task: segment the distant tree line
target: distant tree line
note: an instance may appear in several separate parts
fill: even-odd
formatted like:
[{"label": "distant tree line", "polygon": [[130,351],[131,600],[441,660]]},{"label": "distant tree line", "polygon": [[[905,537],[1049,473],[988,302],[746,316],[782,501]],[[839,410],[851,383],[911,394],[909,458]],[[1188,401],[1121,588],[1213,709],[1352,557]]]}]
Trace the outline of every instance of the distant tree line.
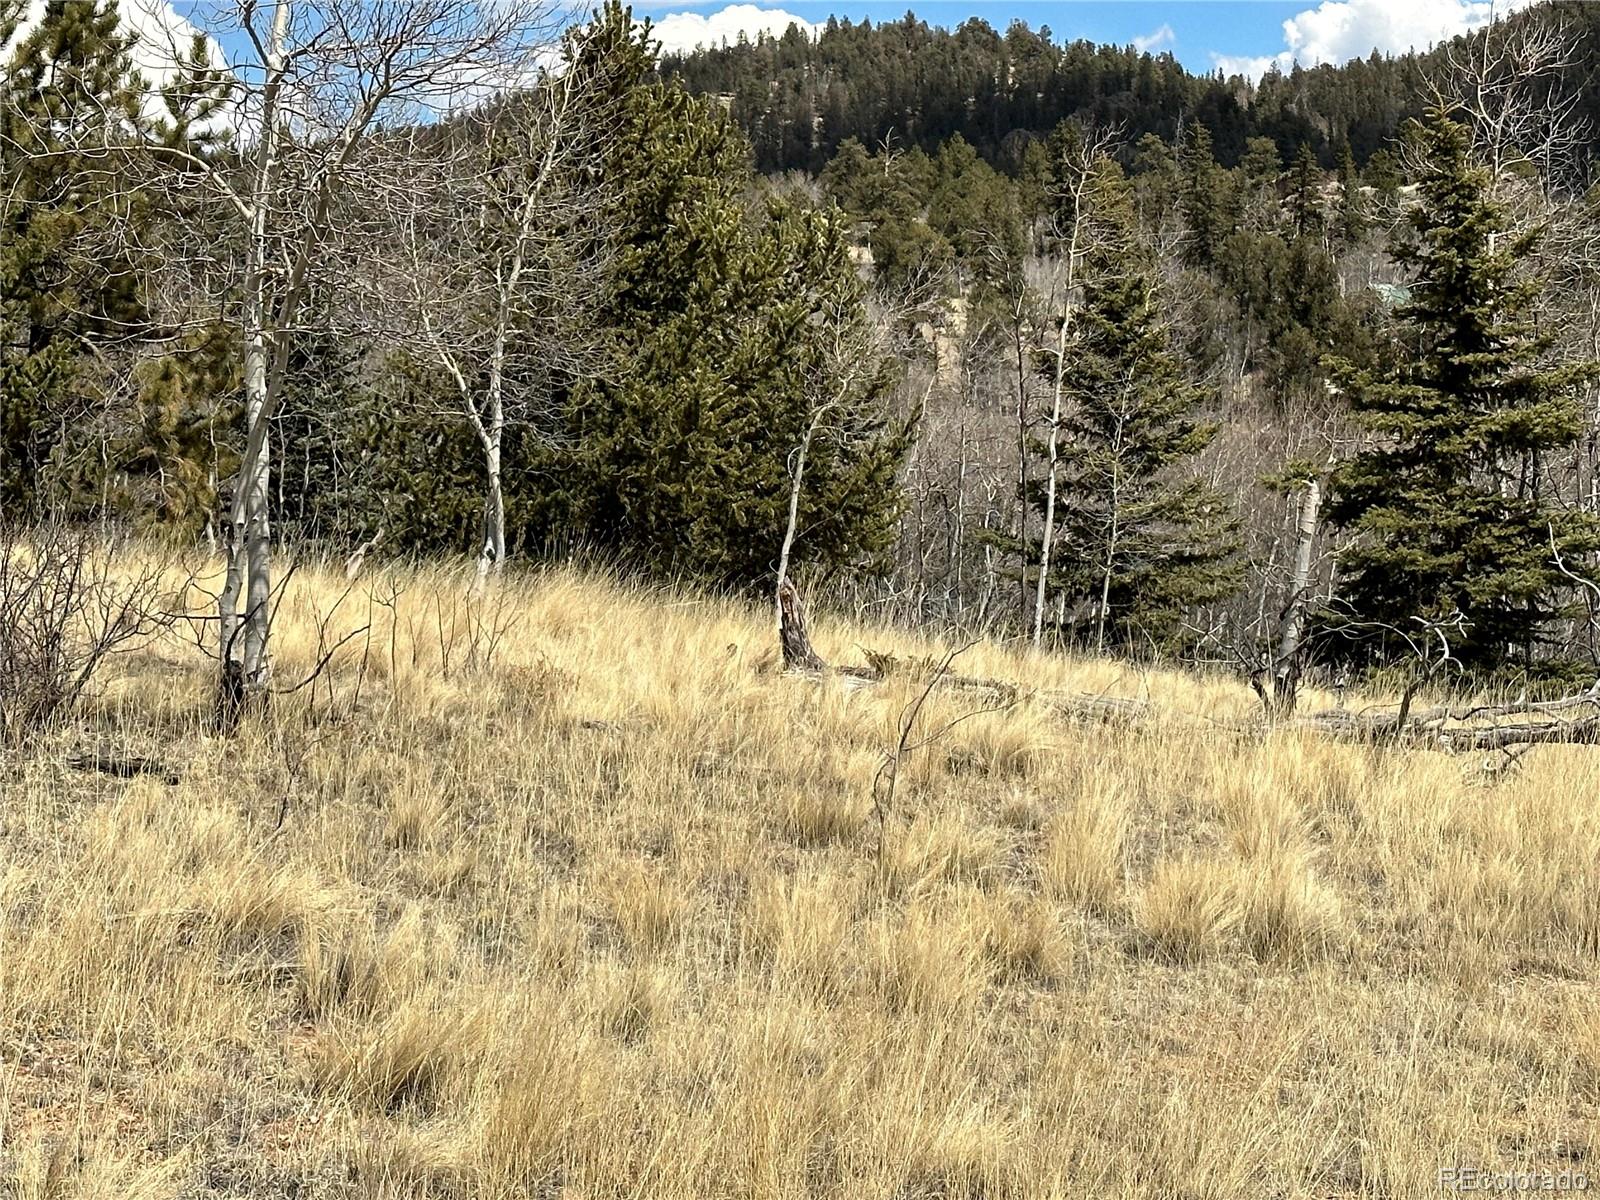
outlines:
[{"label": "distant tree line", "polygon": [[[1153,53],[1079,40],[1060,44],[1047,25],[1035,30],[1016,20],[1001,34],[981,18],[969,18],[952,31],[908,14],[896,22],[830,18],[814,38],[801,28],[663,56],[660,69],[694,92],[722,96],[752,144],[761,171],[821,170],[850,138],[874,148],[888,144],[932,152],[957,134],[990,163],[1014,175],[1021,170],[1027,145],[1045,138],[1064,120],[1123,129],[1130,147],[1148,133],[1172,143],[1191,121],[1204,127],[1219,163],[1239,166],[1252,138],[1269,138],[1284,161],[1294,161],[1306,146],[1322,168],[1333,168],[1347,151],[1359,166],[1390,145],[1404,123],[1425,112],[1424,83],[1444,52],[1372,55],[1344,64],[1269,70],[1261,80],[1189,72],[1170,52]],[[1592,123],[1600,111],[1600,11],[1581,0],[1559,0],[1528,19],[1560,21],[1572,34],[1575,52],[1559,86],[1583,97],[1578,114]]]}]

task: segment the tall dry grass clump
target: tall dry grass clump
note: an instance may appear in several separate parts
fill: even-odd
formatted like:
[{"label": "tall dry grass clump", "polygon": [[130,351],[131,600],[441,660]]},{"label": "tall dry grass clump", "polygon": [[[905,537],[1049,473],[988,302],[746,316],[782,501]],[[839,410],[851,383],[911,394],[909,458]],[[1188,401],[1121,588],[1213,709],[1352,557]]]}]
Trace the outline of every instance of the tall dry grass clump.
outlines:
[{"label": "tall dry grass clump", "polygon": [[1176,859],[1163,862],[1144,890],[1139,900],[1139,927],[1156,956],[1177,963],[1191,963],[1222,949],[1227,939],[1244,920],[1245,913],[1236,887],[1237,877],[1227,864],[1212,860]]},{"label": "tall dry grass clump", "polygon": [[1103,784],[1086,786],[1048,826],[1040,858],[1044,885],[1050,894],[1094,912],[1110,913],[1122,897],[1126,867],[1125,844],[1130,816],[1125,797],[1110,793]]},{"label": "tall dry grass clump", "polygon": [[[207,730],[212,667],[174,629],[117,658],[70,718],[3,754],[0,809],[0,1196],[625,1197],[922,1198],[1435,1196],[1440,1165],[1543,1172],[1583,1163],[1594,1148],[1600,1036],[1589,997],[1600,974],[1600,878],[1591,748],[1543,747],[1493,776],[1467,757],[1340,744],[1254,723],[1254,699],[1240,683],[979,643],[961,656],[963,674],[1148,702],[1144,719],[1076,722],[1040,704],[937,688],[904,728],[920,676],[868,688],[775,672],[767,609],[564,571],[516,574],[480,594],[455,567],[379,568],[348,595],[342,572],[305,562],[290,580],[275,631],[280,681],[303,680],[343,637],[315,685],[281,696],[224,742]],[[916,636],[819,617],[816,640],[832,661],[859,645],[936,663],[946,649]],[[86,746],[137,751],[163,769],[129,779],[83,768]]]}]

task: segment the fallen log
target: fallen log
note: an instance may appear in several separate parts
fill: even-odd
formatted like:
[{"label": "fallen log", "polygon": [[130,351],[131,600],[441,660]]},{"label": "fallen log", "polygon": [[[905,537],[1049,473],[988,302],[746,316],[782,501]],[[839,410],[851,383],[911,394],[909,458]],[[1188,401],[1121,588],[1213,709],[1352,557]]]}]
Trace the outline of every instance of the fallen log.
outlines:
[{"label": "fallen log", "polygon": [[1456,752],[1472,750],[1494,750],[1533,744],[1565,744],[1582,745],[1600,742],[1600,716],[1571,721],[1544,722],[1445,730],[1436,734],[1441,748]]},{"label": "fallen log", "polygon": [[[1287,720],[1269,719],[1266,725],[1207,722],[1242,733],[1275,727],[1309,730],[1336,740],[1435,749],[1451,753],[1507,749],[1538,744],[1600,744],[1600,685],[1599,681],[1581,694],[1538,701],[1522,698],[1509,703],[1466,706],[1449,704],[1414,710],[1409,693],[1399,704],[1357,711],[1338,708]],[[871,687],[896,677],[926,681],[933,675],[932,686],[971,693],[998,707],[1031,701],[1068,720],[1096,722],[1126,722],[1157,715],[1149,701],[1091,693],[1025,688],[1015,682],[952,672],[946,663],[929,658],[907,658],[863,648],[868,666],[829,666],[811,644],[805,606],[794,586],[787,580],[778,588],[779,635],[785,670],[810,675],[832,674],[850,687]],[[1166,712],[1160,719],[1200,723],[1200,719]],[[1582,709],[1594,710],[1587,716],[1563,716]]]},{"label": "fallen log", "polygon": [[933,675],[935,687],[972,694],[996,706],[1009,706],[1026,701],[1037,703],[1058,715],[1070,719],[1103,722],[1129,719],[1147,714],[1151,707],[1146,701],[1084,692],[1078,693],[1055,690],[1029,690],[1011,681],[952,672],[930,658],[908,659],[864,648],[862,652],[869,662],[867,667],[832,667],[851,686],[872,686],[896,677],[924,681]]},{"label": "fallen log", "polygon": [[[1478,750],[1498,750],[1533,744],[1593,744],[1600,741],[1600,689],[1593,687],[1581,694],[1544,701],[1519,700],[1504,704],[1486,704],[1464,707],[1447,704],[1406,713],[1405,707],[1357,712],[1333,710],[1310,715],[1290,723],[1291,727],[1308,729],[1339,740],[1395,744],[1457,753]],[[1587,716],[1567,717],[1559,715],[1587,708],[1596,710]]]},{"label": "fallen log", "polygon": [[850,687],[870,687],[896,677],[923,680],[935,675],[934,686],[973,694],[998,707],[1030,700],[1067,719],[1098,722],[1125,721],[1148,714],[1152,709],[1147,701],[1099,694],[1027,689],[1011,681],[951,672],[946,664],[932,658],[904,658],[863,647],[868,666],[830,666],[815,649],[811,641],[806,606],[791,582],[786,579],[777,589],[778,631],[785,672],[814,676],[828,673]]},{"label": "fallen log", "polygon": [[69,766],[76,770],[97,772],[124,779],[132,779],[141,776],[152,776],[171,786],[181,782],[181,774],[173,767],[161,761],[140,756],[108,754],[97,750],[90,752],[81,752],[69,756],[66,761]]}]

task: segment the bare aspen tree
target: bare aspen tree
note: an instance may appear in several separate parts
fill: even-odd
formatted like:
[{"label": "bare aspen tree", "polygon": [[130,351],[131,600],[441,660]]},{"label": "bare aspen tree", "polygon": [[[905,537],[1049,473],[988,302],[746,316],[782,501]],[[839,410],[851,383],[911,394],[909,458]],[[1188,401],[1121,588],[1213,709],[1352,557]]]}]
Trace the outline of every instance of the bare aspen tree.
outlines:
[{"label": "bare aspen tree", "polygon": [[1090,184],[1096,162],[1110,150],[1115,136],[1104,130],[1089,130],[1069,147],[1058,167],[1061,173],[1056,200],[1059,212],[1053,233],[1060,246],[1060,277],[1056,292],[1057,309],[1051,408],[1046,450],[1045,505],[1033,612],[1032,639],[1035,648],[1041,643],[1055,521],[1064,396],[1068,351],[1077,300],[1078,274],[1086,251],[1092,214],[1089,207]]},{"label": "bare aspen tree", "polygon": [[583,30],[571,33],[565,68],[542,73],[533,85],[460,117],[436,150],[414,150],[390,200],[401,248],[383,282],[404,340],[441,366],[459,403],[456,411],[482,449],[485,485],[484,522],[478,557],[479,579],[499,570],[508,553],[503,482],[505,433],[512,422],[546,430],[550,400],[561,382],[602,367],[593,311],[603,283],[607,242],[592,225],[607,202],[601,159],[617,116],[605,60],[582,54]]},{"label": "bare aspen tree", "polygon": [[1521,178],[1536,187],[1559,187],[1575,178],[1586,139],[1585,123],[1578,114],[1579,93],[1564,84],[1568,73],[1579,61],[1578,38],[1564,22],[1558,20],[1494,21],[1475,34],[1447,45],[1441,66],[1430,84],[1434,103],[1464,117],[1472,131],[1475,152],[1488,169],[1497,189],[1503,190],[1510,179]]},{"label": "bare aspen tree", "polygon": [[[558,11],[548,0],[415,0],[394,4],[352,0],[235,0],[201,15],[212,45],[238,49],[210,81],[226,98],[208,119],[229,129],[238,153],[203,154],[176,140],[148,134],[137,148],[161,168],[144,184],[175,197],[202,193],[215,199],[215,230],[166,264],[193,309],[202,307],[192,293],[208,289],[239,332],[243,370],[245,439],[224,522],[225,582],[218,602],[225,695],[265,694],[271,671],[272,540],[269,507],[271,466],[270,433],[308,293],[319,283],[336,291],[350,280],[352,264],[383,249],[366,214],[384,185],[384,156],[370,153],[372,141],[391,125],[419,125],[531,75],[538,57],[552,44]],[[194,66],[195,51],[174,41],[168,49],[175,76]],[[374,318],[356,295],[344,306],[351,324],[362,326]]]},{"label": "bare aspen tree", "polygon": [[[798,520],[808,458],[821,438],[843,445],[868,425],[852,407],[863,401],[877,402],[870,382],[881,373],[889,351],[889,332],[902,324],[904,312],[880,310],[859,321],[841,303],[829,302],[811,315],[811,325],[823,331],[825,342],[815,372],[806,389],[808,409],[806,427],[789,460],[789,487],[784,534],[780,545],[775,584],[775,611],[781,639],[785,627],[785,588],[793,589],[789,579],[792,554],[799,531]],[[921,402],[924,406],[934,384],[931,380]]]}]

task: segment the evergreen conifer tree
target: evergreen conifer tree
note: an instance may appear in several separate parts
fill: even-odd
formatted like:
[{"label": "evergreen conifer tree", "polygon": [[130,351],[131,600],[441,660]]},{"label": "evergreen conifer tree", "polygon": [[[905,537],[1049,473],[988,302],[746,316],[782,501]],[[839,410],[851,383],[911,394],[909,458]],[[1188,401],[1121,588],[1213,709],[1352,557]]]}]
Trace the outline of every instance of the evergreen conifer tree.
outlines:
[{"label": "evergreen conifer tree", "polygon": [[[0,65],[0,506],[12,513],[39,508],[44,473],[59,443],[74,423],[79,390],[78,353],[81,340],[91,336],[122,338],[134,333],[143,317],[133,267],[100,249],[92,256],[83,252],[87,239],[107,222],[131,217],[125,197],[113,212],[113,182],[103,169],[89,170],[83,147],[112,137],[142,118],[128,52],[132,40],[121,30],[116,0],[49,0]],[[22,11],[0,18],[0,46],[17,36]]]},{"label": "evergreen conifer tree", "polygon": [[225,325],[215,324],[186,336],[181,347],[140,364],[133,373],[137,389],[131,413],[107,414],[101,455],[76,455],[56,483],[65,501],[81,514],[103,506],[134,525],[156,525],[193,535],[211,527],[217,508],[217,486],[236,466],[234,447],[230,443],[229,418],[236,414],[239,387],[237,355]]},{"label": "evergreen conifer tree", "polygon": [[1340,188],[1340,200],[1338,214],[1338,237],[1345,246],[1358,245],[1365,236],[1371,224],[1365,199],[1361,190],[1361,181],[1349,143],[1344,141],[1340,146],[1338,172]]},{"label": "evergreen conifer tree", "polygon": [[[1090,195],[1100,233],[1085,265],[1085,282],[1066,387],[1070,401],[1057,498],[1058,544],[1053,548],[1051,589],[1066,612],[1082,614],[1079,639],[1099,647],[1170,647],[1181,639],[1181,620],[1188,609],[1224,598],[1238,583],[1236,523],[1221,495],[1198,477],[1183,477],[1184,464],[1209,444],[1216,429],[1196,419],[1207,393],[1185,379],[1161,312],[1154,264],[1139,241],[1130,186],[1115,162],[1101,160]],[[1042,503],[1042,488],[1034,488],[1033,503]]]},{"label": "evergreen conifer tree", "polygon": [[1208,267],[1217,263],[1224,243],[1237,224],[1228,173],[1215,161],[1211,133],[1205,125],[1196,120],[1189,128],[1178,159],[1181,212],[1190,234],[1185,248],[1188,261],[1195,266]]},{"label": "evergreen conifer tree", "polygon": [[[751,584],[773,569],[787,516],[789,457],[805,433],[816,393],[846,389],[837,411],[844,427],[814,447],[806,469],[795,555],[835,566],[872,557],[888,546],[898,503],[894,477],[909,444],[909,430],[888,421],[882,403],[890,382],[884,362],[844,380],[831,372],[826,346],[834,322],[866,320],[861,284],[851,260],[843,215],[777,199],[753,210],[749,200],[748,145],[720,108],[673,85],[642,81],[632,88],[604,167],[615,181],[616,203],[597,226],[616,233],[614,269],[601,317],[614,332],[612,368],[576,386],[569,396],[567,446],[553,449],[531,467],[537,478],[559,481],[543,499],[542,527],[630,553],[633,559],[718,582]],[[601,18],[620,27],[632,18],[613,2]]]},{"label": "evergreen conifer tree", "polygon": [[1548,492],[1540,461],[1574,445],[1583,430],[1577,394],[1598,364],[1549,365],[1549,341],[1531,322],[1532,281],[1519,277],[1519,266],[1537,243],[1537,231],[1514,235],[1508,214],[1492,195],[1489,177],[1471,160],[1469,131],[1438,110],[1413,132],[1421,163],[1418,201],[1390,252],[1412,273],[1411,298],[1398,312],[1405,326],[1405,351],[1399,363],[1381,375],[1340,366],[1338,373],[1356,418],[1370,434],[1368,447],[1340,466],[1330,517],[1360,536],[1342,557],[1341,597],[1357,621],[1415,634],[1417,619],[1450,620],[1459,612],[1467,623],[1451,649],[1467,666],[1487,670],[1515,660],[1530,666],[1553,636],[1552,622],[1563,613],[1569,590],[1552,551],[1572,560],[1600,543],[1593,518],[1562,505]]},{"label": "evergreen conifer tree", "polygon": [[1293,168],[1289,201],[1290,214],[1296,238],[1319,237],[1324,229],[1325,221],[1321,196],[1321,172],[1311,146],[1303,144]]}]

